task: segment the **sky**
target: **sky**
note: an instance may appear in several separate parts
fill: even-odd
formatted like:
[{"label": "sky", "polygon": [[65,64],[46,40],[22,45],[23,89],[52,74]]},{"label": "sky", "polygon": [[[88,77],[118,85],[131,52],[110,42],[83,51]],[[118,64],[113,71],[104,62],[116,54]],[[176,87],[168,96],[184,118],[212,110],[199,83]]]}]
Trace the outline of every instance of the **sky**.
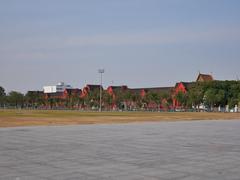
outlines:
[{"label": "sky", "polygon": [[138,87],[153,87],[174,86],[177,81],[195,81],[198,73],[211,73],[217,80],[237,80],[240,76],[240,0],[234,0],[20,0],[0,0],[0,85],[8,92],[13,90],[25,93],[29,90],[42,90],[43,85],[54,85],[60,82],[65,82],[77,88],[81,88],[88,84],[99,84],[100,78],[98,68],[104,68],[103,81],[104,88],[110,85],[127,85],[131,88]]}]

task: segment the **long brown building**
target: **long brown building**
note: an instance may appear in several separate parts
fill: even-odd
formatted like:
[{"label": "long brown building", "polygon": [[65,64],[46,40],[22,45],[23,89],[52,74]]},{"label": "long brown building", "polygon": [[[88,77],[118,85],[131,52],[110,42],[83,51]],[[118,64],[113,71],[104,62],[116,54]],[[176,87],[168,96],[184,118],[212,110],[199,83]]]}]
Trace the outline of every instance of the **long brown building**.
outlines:
[{"label": "long brown building", "polygon": [[[176,100],[175,96],[180,92],[184,93],[184,94],[188,92],[188,91],[195,83],[196,82],[205,82],[212,81],[214,80],[212,76],[213,75],[199,73],[195,82],[179,82],[175,84],[175,86],[169,87],[165,87],[143,88],[129,88],[129,87],[125,85],[121,86],[110,86],[105,90],[104,91],[103,87],[99,85],[87,84],[82,90],[77,88],[70,88],[66,89],[62,92],[50,93],[44,93],[44,97],[46,101],[57,99],[59,103],[60,102],[64,102],[64,100],[67,100],[74,97],[83,99],[87,97],[93,92],[98,93],[99,89],[101,88],[103,92],[107,93],[112,99],[111,109],[117,109],[117,106],[116,101],[119,94],[120,93],[122,93],[127,92],[138,96],[143,99],[144,99],[149,92],[153,93],[162,94],[170,94],[172,99],[172,104],[167,108],[177,108],[182,105]],[[156,103],[152,102],[147,105],[151,108],[155,108],[159,106]],[[124,101],[125,105],[134,106],[134,102],[125,102]],[[162,105],[166,100],[163,99],[161,103]],[[64,103],[62,103],[61,106],[64,106]],[[162,108],[161,104],[160,107],[161,108]],[[43,93],[42,90],[41,93]],[[40,92],[39,90],[38,93]]]}]

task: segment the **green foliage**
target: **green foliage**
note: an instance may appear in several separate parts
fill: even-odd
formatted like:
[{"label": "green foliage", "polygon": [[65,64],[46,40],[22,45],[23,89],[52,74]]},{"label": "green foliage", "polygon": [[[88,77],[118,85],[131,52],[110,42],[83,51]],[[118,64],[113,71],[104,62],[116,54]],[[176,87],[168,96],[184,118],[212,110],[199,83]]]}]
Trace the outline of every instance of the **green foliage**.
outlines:
[{"label": "green foliage", "polygon": [[146,94],[147,101],[149,102],[153,102],[157,104],[160,104],[161,102],[161,98],[159,93],[150,91]]},{"label": "green foliage", "polygon": [[183,91],[179,91],[176,95],[176,98],[177,100],[183,107],[186,106],[187,102],[187,94],[182,92]]},{"label": "green foliage", "polygon": [[8,94],[7,98],[7,102],[8,102],[10,106],[21,107],[23,107],[24,103],[24,95],[21,93],[16,91],[12,91]]},{"label": "green foliage", "polygon": [[210,107],[215,107],[229,105],[231,109],[232,108],[240,102],[239,93],[240,95],[240,81],[213,81],[209,82],[199,82],[194,84],[192,88],[188,91],[188,97],[187,104],[198,105],[202,103],[204,103]]},{"label": "green foliage", "polygon": [[208,88],[210,89],[206,90],[204,97],[205,99],[205,103],[209,106],[213,107],[215,104],[217,100],[216,95],[217,90],[212,88]]},{"label": "green foliage", "polygon": [[[176,100],[184,107],[193,107],[191,106],[199,107],[199,105],[204,104],[210,107],[216,107],[221,106],[223,107],[227,105],[232,108],[236,105],[240,105],[240,81],[212,81],[208,82],[196,82],[188,89],[187,93],[180,92],[175,95]],[[65,107],[69,108],[80,107],[80,104],[84,104],[89,108],[99,108],[99,98],[100,100],[99,88],[89,92],[88,96],[84,97],[84,99],[80,98],[80,95],[74,93],[69,95],[66,99],[62,98],[49,98],[47,103],[45,100],[42,92],[34,91],[29,91],[25,96],[19,92],[13,91],[6,96],[4,88],[0,86],[0,106],[5,106],[3,105],[18,107],[38,107],[42,105],[47,104],[53,107]],[[115,89],[114,95],[110,95],[107,91],[102,91],[102,95],[103,107],[107,109],[111,108],[113,104],[117,105],[119,109],[140,109],[140,108],[155,104],[157,107],[162,107],[167,108],[172,105],[173,96],[173,92],[167,92],[161,93],[154,91],[148,91],[144,97],[140,96],[140,91],[133,91],[129,90]],[[156,106],[150,106],[155,108]]]},{"label": "green foliage", "polygon": [[5,88],[4,90],[4,88],[0,86],[0,106],[4,106],[6,98]]},{"label": "green foliage", "polygon": [[110,95],[107,91],[103,91],[102,98],[103,104],[104,102],[104,107],[110,109],[111,105],[112,107],[113,101],[113,96]]},{"label": "green foliage", "polygon": [[124,100],[124,92],[121,90],[116,90],[115,93],[115,99],[114,100],[117,106],[121,109],[123,108],[121,107]]},{"label": "green foliage", "polygon": [[200,105],[203,101],[204,94],[203,89],[203,88],[200,83],[195,83],[197,84],[194,84],[191,88],[188,93],[188,98],[187,103],[188,107],[191,107],[192,105],[195,106],[195,107]]},{"label": "green foliage", "polygon": [[69,94],[69,95],[65,101],[66,105],[66,107],[73,109],[74,107],[78,107],[79,109],[80,104],[83,104],[83,100],[80,96],[80,94],[76,93],[71,93],[73,94]]},{"label": "green foliage", "polygon": [[28,91],[26,95],[25,96],[25,101],[28,107],[30,106],[33,107],[37,108],[39,106],[44,104],[44,98],[42,93],[37,91]]},{"label": "green foliage", "polygon": [[6,96],[5,89],[4,88],[0,86],[0,97],[2,97]]},{"label": "green foliage", "polygon": [[100,93],[98,89],[96,89],[94,90],[89,92],[89,94],[85,97],[84,98],[84,103],[90,108],[95,108],[99,107],[99,105]]}]

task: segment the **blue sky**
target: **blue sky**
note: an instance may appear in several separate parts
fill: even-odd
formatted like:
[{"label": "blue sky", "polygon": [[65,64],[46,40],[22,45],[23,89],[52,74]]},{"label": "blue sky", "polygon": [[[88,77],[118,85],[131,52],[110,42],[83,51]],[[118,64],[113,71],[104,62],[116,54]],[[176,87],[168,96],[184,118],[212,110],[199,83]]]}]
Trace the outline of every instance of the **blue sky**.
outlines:
[{"label": "blue sky", "polygon": [[30,90],[41,90],[43,85],[50,85],[62,81],[69,83],[76,87],[82,88],[87,83],[99,83],[98,68],[105,68],[104,85],[117,85],[126,84],[131,87],[173,86],[177,81],[194,81],[199,71],[203,73],[212,73],[216,79],[235,79],[240,76],[240,0],[234,0],[101,0],[7,0],[0,0],[0,83],[7,91],[16,90],[23,92]]}]

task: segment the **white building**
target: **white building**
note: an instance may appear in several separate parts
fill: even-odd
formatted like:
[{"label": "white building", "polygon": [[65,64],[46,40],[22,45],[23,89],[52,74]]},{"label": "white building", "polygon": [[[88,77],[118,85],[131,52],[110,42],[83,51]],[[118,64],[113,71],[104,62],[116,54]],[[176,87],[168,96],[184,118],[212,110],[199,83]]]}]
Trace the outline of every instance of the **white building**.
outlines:
[{"label": "white building", "polygon": [[44,86],[43,89],[44,93],[51,93],[64,92],[65,89],[71,89],[73,88],[69,85],[67,85],[63,82],[58,83],[57,85],[53,86]]}]

